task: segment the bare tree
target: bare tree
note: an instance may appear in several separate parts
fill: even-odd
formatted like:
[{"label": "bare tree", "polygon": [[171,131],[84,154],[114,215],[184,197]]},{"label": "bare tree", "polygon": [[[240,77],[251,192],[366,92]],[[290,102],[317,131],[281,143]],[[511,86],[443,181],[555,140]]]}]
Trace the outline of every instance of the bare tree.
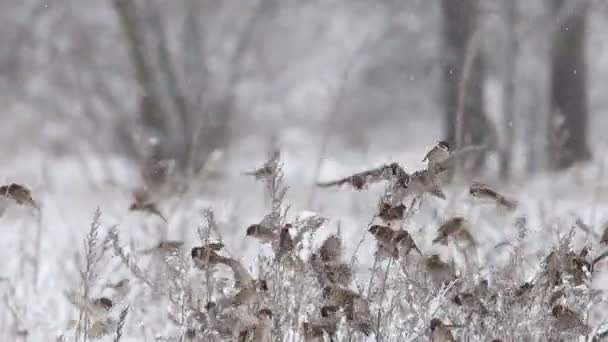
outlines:
[{"label": "bare tree", "polygon": [[[255,4],[236,37],[231,57],[227,59],[228,66],[220,80],[211,77],[209,66],[209,57],[206,50],[204,28],[199,21],[207,2],[189,0],[184,3],[181,43],[177,50],[182,54],[172,53],[169,42],[167,24],[160,4],[148,1],[126,0],[112,0],[127,43],[130,61],[135,73],[135,78],[142,91],[139,107],[139,119],[146,129],[161,141],[160,158],[176,160],[177,169],[189,173],[196,173],[202,169],[213,151],[226,145],[229,133],[229,124],[235,112],[235,87],[241,78],[242,60],[248,51],[255,32],[255,25],[266,10],[265,6],[274,4],[274,1],[260,0]],[[217,84],[221,84],[220,90],[212,89],[212,85],[217,88]]]},{"label": "bare tree", "polygon": [[503,84],[503,127],[505,134],[503,145],[500,150],[500,175],[501,179],[506,180],[510,177],[512,153],[513,153],[514,138],[515,112],[514,105],[516,74],[516,59],[518,55],[518,44],[516,31],[517,19],[517,0],[506,0],[505,5],[506,28],[505,30],[506,52],[504,56],[504,60],[505,66]]},{"label": "bare tree", "polygon": [[[480,53],[480,34],[478,30],[478,0],[466,0],[458,1],[444,0],[440,3],[443,20],[442,49],[441,53],[442,61],[442,89],[446,139],[458,146],[473,144],[485,144],[487,140],[490,124],[484,112],[483,95],[484,67],[483,59]],[[477,172],[484,162],[485,154],[478,154],[469,166]]]},{"label": "bare tree", "polygon": [[585,45],[586,33],[586,18],[587,6],[580,6],[575,10],[564,12],[564,8],[569,5],[567,1],[561,0],[551,0],[551,9],[556,16],[566,13],[565,17],[558,22],[559,28],[552,40],[551,61],[551,80],[550,93],[551,103],[548,134],[548,155],[551,167],[555,169],[562,169],[567,168],[578,162],[588,160],[591,156],[587,142],[587,122],[588,110],[587,106]]}]

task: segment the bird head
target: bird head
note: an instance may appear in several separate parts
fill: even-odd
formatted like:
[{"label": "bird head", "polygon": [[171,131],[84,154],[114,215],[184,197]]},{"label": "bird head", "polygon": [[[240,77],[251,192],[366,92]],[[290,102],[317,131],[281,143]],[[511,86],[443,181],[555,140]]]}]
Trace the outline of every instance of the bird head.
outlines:
[{"label": "bird head", "polygon": [[450,144],[446,141],[439,141],[437,146],[447,151],[451,150],[450,149]]},{"label": "bird head", "polygon": [[442,321],[441,320],[437,318],[433,318],[430,322],[430,330],[433,331],[439,326],[443,325]]},{"label": "bird head", "polygon": [[258,232],[259,228],[259,226],[255,224],[249,226],[246,231],[246,236],[253,236]]}]

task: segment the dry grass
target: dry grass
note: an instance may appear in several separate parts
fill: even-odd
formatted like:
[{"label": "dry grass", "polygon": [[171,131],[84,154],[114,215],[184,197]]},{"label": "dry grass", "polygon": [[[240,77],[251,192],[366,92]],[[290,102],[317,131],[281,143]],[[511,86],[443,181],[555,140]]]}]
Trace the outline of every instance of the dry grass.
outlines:
[{"label": "dry grass", "polygon": [[[417,179],[423,172],[408,174],[395,163],[333,183],[338,186],[355,182],[354,190],[364,190],[372,182],[384,182],[387,189],[379,200],[378,211],[366,225],[361,242],[345,240],[340,230],[328,235],[321,232],[331,229],[328,219],[318,215],[290,216],[280,155],[277,151],[262,167],[250,173],[264,188],[269,210],[261,219],[240,230],[246,242],[258,246],[260,251],[254,262],[239,260],[240,253],[228,250],[225,233],[211,209],[203,211],[203,224],[192,228],[198,235],[199,241],[160,240],[152,248],[136,241],[125,241],[118,225],[103,229],[101,210],[95,213],[86,238],[83,257],[77,257],[80,273],[79,287],[66,290],[65,299],[73,305],[75,317],[56,340],[65,341],[88,341],[93,339],[179,341],[406,341],[432,339],[444,328],[457,340],[535,340],[539,335],[554,340],[574,340],[602,334],[603,325],[590,326],[590,314],[601,302],[600,293],[590,285],[599,271],[595,264],[604,257],[598,252],[599,239],[576,249],[574,241],[578,228],[573,228],[558,237],[556,244],[531,267],[525,254],[529,229],[527,217],[518,212],[514,204],[504,211],[503,196],[474,182],[471,192],[473,200],[495,201],[496,215],[505,215],[504,228],[517,232],[517,238],[498,245],[496,249],[509,250],[508,262],[492,264],[478,259],[479,229],[473,221],[449,215],[436,218],[438,230],[432,233],[433,243],[426,243],[424,236],[413,228],[422,202],[426,205],[442,200],[431,193],[441,183],[436,178],[432,187],[424,187],[426,180]],[[27,340],[28,330],[23,323],[26,308],[21,308],[13,283],[7,279],[4,301],[10,315],[2,319],[12,323],[11,336]],[[376,249],[371,269],[367,269],[368,261],[360,259],[360,247],[365,238],[375,239]],[[452,254],[452,259],[433,253],[438,248]],[[353,246],[355,253],[347,256],[345,246]],[[536,270],[534,276],[529,278],[530,269]]]}]

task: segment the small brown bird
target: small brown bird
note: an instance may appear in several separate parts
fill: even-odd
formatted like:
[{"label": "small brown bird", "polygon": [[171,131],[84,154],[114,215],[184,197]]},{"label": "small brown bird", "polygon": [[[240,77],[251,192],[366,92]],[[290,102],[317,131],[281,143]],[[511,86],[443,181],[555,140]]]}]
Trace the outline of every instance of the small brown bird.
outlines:
[{"label": "small brown bird", "polygon": [[388,226],[376,225],[372,225],[368,231],[377,239],[378,245],[378,251],[382,256],[397,258],[407,256],[412,249],[416,250],[420,255],[421,253],[410,234],[405,230],[394,230]]},{"label": "small brown bird", "polygon": [[291,224],[286,224],[283,228],[282,226],[279,236],[279,241],[278,250],[275,256],[280,259],[285,255],[293,251],[295,246],[292,238],[288,229],[291,228]]},{"label": "small brown bird", "polygon": [[322,244],[319,250],[319,254],[322,261],[326,263],[331,262],[337,262],[340,260],[342,252],[342,242],[340,238],[336,235],[332,234],[325,239]]},{"label": "small brown bird", "polygon": [[345,318],[349,321],[355,320],[358,321],[363,321],[369,318],[371,315],[368,302],[358,294],[351,290],[344,288],[333,286],[325,286],[322,290],[322,297],[330,304],[344,309]]},{"label": "small brown bird", "polygon": [[36,202],[33,199],[30,190],[24,186],[16,183],[12,183],[9,185],[0,186],[0,196],[4,196],[13,200],[20,205],[27,204],[31,206],[36,209],[40,209]]},{"label": "small brown bird", "polygon": [[409,187],[413,193],[420,195],[427,193],[444,200],[447,199],[440,185],[436,174],[429,170],[424,169],[414,172],[411,176],[411,181]]},{"label": "small brown bird", "polygon": [[104,297],[100,297],[92,300],[85,308],[88,313],[91,320],[96,321],[106,318],[109,314],[113,306],[113,302],[108,298]]},{"label": "small brown bird", "polygon": [[455,342],[456,340],[453,335],[448,326],[444,324],[441,320],[437,318],[433,318],[430,323],[431,337],[431,342]]},{"label": "small brown bird", "polygon": [[161,241],[154,247],[145,250],[140,253],[145,254],[149,254],[157,252],[163,254],[177,254],[182,247],[183,247],[184,243],[183,241],[165,240],[166,241]]},{"label": "small brown bird", "polygon": [[600,240],[600,243],[604,244],[608,244],[608,223],[604,225],[604,229]]},{"label": "small brown bird", "polygon": [[304,334],[304,338],[305,342],[321,342],[325,341],[324,337],[327,335],[330,341],[334,341],[338,326],[339,320],[337,313],[340,309],[336,306],[332,305],[326,305],[321,308],[321,319],[302,323],[302,327]]},{"label": "small brown bird", "polygon": [[166,223],[167,221],[166,217],[161,213],[156,204],[152,202],[149,193],[144,190],[136,190],[133,194],[133,201],[129,207],[129,211],[139,211],[148,213],[157,216]]},{"label": "small brown bird", "polygon": [[256,180],[266,179],[272,176],[277,170],[279,165],[280,155],[280,151],[276,150],[278,151],[274,151],[270,159],[265,162],[263,166],[253,171],[243,173],[246,175],[255,177]]},{"label": "small brown bird", "polygon": [[424,156],[423,162],[428,161],[427,168],[428,170],[432,170],[437,164],[442,162],[448,159],[450,155],[450,145],[445,141],[440,141]]},{"label": "small brown bird", "polygon": [[455,279],[456,277],[455,271],[453,267],[447,263],[441,260],[440,256],[438,254],[434,254],[425,259],[425,265],[428,272],[433,282],[438,285],[442,285],[446,283]]},{"label": "small brown bird", "polygon": [[388,180],[389,181],[393,180],[401,183],[405,186],[409,181],[409,175],[405,172],[401,166],[396,163],[389,163],[381,166],[377,168],[357,173],[347,177],[332,181],[326,182],[320,182],[316,184],[321,187],[341,186],[347,184],[351,185],[355,190],[363,190],[370,184]]},{"label": "small brown bird", "polygon": [[246,235],[257,239],[260,243],[264,244],[268,244],[275,245],[279,240],[279,235],[270,228],[260,224],[253,224],[248,227],[246,231]]},{"label": "small brown bird", "polygon": [[480,200],[484,201],[488,201],[494,203],[498,206],[507,210],[512,211],[517,208],[517,203],[513,200],[509,199],[503,195],[495,191],[489,187],[483,184],[479,183],[474,183],[469,190],[470,195]]},{"label": "small brown bird", "polygon": [[390,204],[383,201],[379,201],[378,212],[379,210],[378,216],[385,222],[389,225],[395,221],[399,221],[403,219],[406,208],[405,204],[400,203],[399,205],[393,206]]},{"label": "small brown bird", "polygon": [[447,245],[449,237],[457,241],[465,242],[474,245],[476,244],[475,240],[467,229],[468,225],[467,221],[462,217],[455,217],[450,219],[444,223],[439,227],[437,233],[437,237],[433,241],[433,243],[439,243],[445,245]]},{"label": "small brown bird", "polygon": [[271,310],[267,308],[263,308],[258,311],[257,316],[258,320],[254,328],[254,333],[253,342],[272,342],[272,335],[271,333],[273,325],[273,314]]},{"label": "small brown bird", "polygon": [[591,332],[591,328],[585,324],[583,322],[579,314],[575,312],[571,309],[564,305],[555,305],[552,309],[552,314],[556,319],[555,324],[556,328],[562,331],[573,331],[580,334],[587,334]]},{"label": "small brown bird", "polygon": [[266,280],[251,280],[249,284],[243,287],[232,297],[227,300],[228,304],[233,306],[237,306],[253,304],[259,301],[260,295],[263,293],[267,293],[269,289]]},{"label": "small brown bird", "polygon": [[229,265],[231,259],[220,255],[217,252],[223,248],[223,244],[219,243],[211,243],[204,246],[193,247],[191,250],[191,256],[195,266],[200,269],[205,269],[207,265],[213,265],[221,263],[224,264]]}]

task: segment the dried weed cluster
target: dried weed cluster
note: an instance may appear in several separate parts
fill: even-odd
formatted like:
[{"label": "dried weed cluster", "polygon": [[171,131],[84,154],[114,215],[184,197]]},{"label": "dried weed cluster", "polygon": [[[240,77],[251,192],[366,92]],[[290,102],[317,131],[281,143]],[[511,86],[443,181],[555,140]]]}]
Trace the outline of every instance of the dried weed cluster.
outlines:
[{"label": "dried weed cluster", "polygon": [[[433,234],[432,244],[449,250],[463,258],[445,260],[438,254],[425,251],[419,232],[410,229],[420,203],[428,195],[442,201],[447,197],[441,184],[442,173],[449,169],[461,151],[427,154],[428,168],[409,174],[396,162],[335,181],[318,184],[325,187],[347,185],[361,191],[374,182],[387,182],[373,219],[362,233],[376,240],[376,253],[370,270],[357,258],[361,241],[352,256],[345,255],[345,243],[339,229],[315,246],[314,239],[319,230],[328,229],[327,219],[316,215],[290,219],[280,155],[276,153],[260,168],[248,174],[264,184],[271,210],[259,221],[242,228],[242,236],[268,253],[260,253],[255,261],[256,269],[250,269],[225,247],[222,232],[211,210],[204,212],[205,224],[198,228],[199,241],[193,244],[183,241],[163,240],[153,247],[144,249],[132,242],[127,244],[121,239],[119,227],[111,227],[102,240],[100,229],[100,211],[95,214],[84,247],[84,258],[80,258],[80,287],[66,291],[65,297],[78,312],[58,341],[78,341],[105,338],[120,341],[122,337],[153,331],[156,341],[416,341],[420,340],[443,341],[520,341],[539,340],[570,341],[579,339],[598,340],[605,334],[601,325],[590,326],[589,315],[601,296],[591,285],[598,264],[606,255],[591,256],[596,242],[576,251],[573,246],[574,227],[539,263],[533,279],[524,279],[526,264],[522,253],[528,230],[525,216],[517,216],[517,202],[480,183],[471,184],[469,195],[476,201],[494,203],[497,210],[509,213],[513,223],[503,228],[518,230],[518,239],[508,243],[512,248],[510,261],[502,265],[479,265],[476,252],[479,245],[474,233],[474,224],[462,216],[445,217]],[[138,195],[130,210],[142,210],[167,221],[155,204],[143,195]],[[114,282],[103,282],[101,273],[127,275]],[[152,260],[147,267],[142,267],[141,260],[148,257]],[[25,203],[34,203],[29,194]],[[5,195],[15,196],[3,187]]]}]

